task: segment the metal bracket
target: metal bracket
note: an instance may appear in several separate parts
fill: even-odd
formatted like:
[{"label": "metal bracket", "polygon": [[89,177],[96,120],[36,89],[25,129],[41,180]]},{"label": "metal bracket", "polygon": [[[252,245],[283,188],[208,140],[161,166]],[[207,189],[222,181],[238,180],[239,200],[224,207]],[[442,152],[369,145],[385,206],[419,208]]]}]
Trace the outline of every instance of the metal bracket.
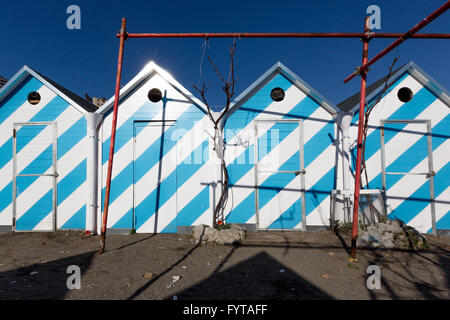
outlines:
[{"label": "metal bracket", "polygon": [[304,168],[303,170],[297,171],[295,171],[295,175],[298,176],[300,174],[306,174],[306,170]]},{"label": "metal bracket", "polygon": [[[356,68],[355,66],[355,70],[353,74],[356,75],[361,75],[362,71],[361,70],[361,66],[357,66]],[[365,72],[369,72],[370,70],[370,68],[366,67],[365,70]]]},{"label": "metal bracket", "polygon": [[432,173],[427,173],[426,176],[428,180],[432,175],[434,177],[436,174],[436,172],[434,171],[430,172]]}]

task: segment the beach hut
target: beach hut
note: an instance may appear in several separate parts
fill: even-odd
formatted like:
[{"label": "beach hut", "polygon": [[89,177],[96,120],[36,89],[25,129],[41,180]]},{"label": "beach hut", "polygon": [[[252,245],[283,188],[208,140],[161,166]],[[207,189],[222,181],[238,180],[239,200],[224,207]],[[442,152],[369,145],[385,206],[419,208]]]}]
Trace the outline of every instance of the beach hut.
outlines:
[{"label": "beach hut", "polygon": [[[450,147],[449,135],[450,121],[449,109],[450,101],[448,92],[414,63],[410,62],[392,72],[385,87],[386,76],[367,87],[367,104],[380,100],[369,116],[369,126],[365,151],[365,161],[367,169],[367,182],[364,172],[362,176],[363,186],[372,190],[380,190],[384,200],[386,213],[390,219],[399,219],[423,233],[449,232],[450,226],[450,189],[449,185],[450,167],[449,161]],[[346,151],[350,154],[351,170],[354,171],[358,120],[359,92],[337,105],[352,117],[349,132],[351,148]],[[353,172],[347,167],[346,174],[351,182],[349,186],[352,191],[354,185]]]},{"label": "beach hut", "polygon": [[[171,75],[151,61],[129,82],[121,89],[119,105],[107,228],[112,232],[121,233],[137,232],[142,233],[169,233],[184,232],[199,224],[211,225],[213,220],[212,208],[214,188],[217,178],[217,164],[211,156],[209,131],[212,127],[203,104],[174,79]],[[98,221],[102,221],[101,216],[103,209],[110,144],[114,96],[95,112],[103,118],[99,133],[100,142],[99,151],[99,167],[101,207],[98,213]]]},{"label": "beach hut", "polygon": [[45,76],[24,65],[0,90],[0,231],[53,231],[57,229],[85,229],[87,224],[88,200],[89,196],[87,158],[88,142],[86,138],[87,130],[86,114],[93,112],[96,108],[91,104]]},{"label": "beach hut", "polygon": [[337,127],[335,123],[337,108],[281,63],[277,63],[235,99],[223,128],[226,142],[225,155],[230,182],[230,190],[226,210],[226,222],[245,224],[248,229],[265,230],[311,230],[329,226],[330,208],[330,193],[335,187],[336,146],[335,146]]}]

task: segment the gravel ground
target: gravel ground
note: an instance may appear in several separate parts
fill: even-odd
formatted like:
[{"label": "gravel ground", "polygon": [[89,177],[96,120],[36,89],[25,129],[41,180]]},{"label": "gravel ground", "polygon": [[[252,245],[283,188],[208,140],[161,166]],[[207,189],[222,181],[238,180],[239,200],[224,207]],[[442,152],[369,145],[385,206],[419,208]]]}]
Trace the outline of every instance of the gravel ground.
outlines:
[{"label": "gravel ground", "polygon": [[[99,236],[86,237],[82,232],[58,231],[54,233],[0,233],[0,299],[172,299],[175,295],[178,300],[269,299],[287,300],[292,299],[449,299],[450,275],[450,238],[443,236],[426,236],[429,248],[418,251],[410,250],[368,250],[358,249],[356,262],[351,262],[348,258],[349,231],[337,233],[329,230],[314,232],[266,232],[248,233],[243,244],[231,246],[220,246],[212,244],[195,245],[188,235],[164,234],[107,235],[107,252],[98,256]],[[369,290],[366,285],[368,265],[378,265],[381,269],[381,289]],[[66,283],[69,276],[66,272],[69,265],[78,265],[81,270],[81,290],[68,290]],[[180,279],[173,283],[173,276]]]}]

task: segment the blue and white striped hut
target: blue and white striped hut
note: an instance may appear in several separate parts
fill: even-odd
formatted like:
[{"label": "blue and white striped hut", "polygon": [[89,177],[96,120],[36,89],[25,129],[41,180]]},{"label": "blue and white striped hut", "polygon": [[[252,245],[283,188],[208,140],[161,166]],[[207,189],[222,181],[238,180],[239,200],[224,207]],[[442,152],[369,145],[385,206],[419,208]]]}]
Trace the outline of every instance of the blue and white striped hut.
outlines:
[{"label": "blue and white striped hut", "polygon": [[87,126],[86,114],[97,109],[93,105],[46,77],[25,66],[0,89],[0,229],[4,231],[12,230],[19,231],[52,231],[58,229],[85,229],[87,216],[87,200],[89,196],[87,177],[87,160],[86,151],[88,142],[86,138]]},{"label": "blue and white striped hut", "polygon": [[236,99],[225,122],[224,131],[226,142],[226,158],[231,188],[226,210],[226,223],[250,224],[261,230],[276,229],[305,230],[329,225],[329,216],[330,191],[334,189],[336,154],[335,144],[336,128],[335,122],[336,108],[295,74],[278,62],[240,95]]},{"label": "blue and white striped hut", "polygon": [[[450,189],[449,185],[450,167],[449,161],[450,147],[449,133],[450,121],[450,100],[448,92],[414,63],[411,62],[394,71],[388,81],[388,87],[369,117],[369,127],[365,152],[369,186],[370,189],[380,189],[384,193],[386,210],[390,219],[399,219],[423,233],[428,233],[450,229]],[[349,130],[351,141],[356,144],[357,135],[359,100],[359,92],[337,106],[349,112],[353,119]],[[379,98],[385,86],[386,77],[375,82],[367,88],[367,104]],[[355,182],[351,182],[352,191]],[[364,185],[366,179],[363,174]],[[356,153],[354,148],[351,153]],[[354,176],[347,172],[350,177]]]},{"label": "blue and white striped hut", "polygon": [[[213,217],[212,209],[214,187],[210,183],[216,183],[218,171],[216,163],[211,156],[209,132],[211,125],[204,106],[169,74],[151,61],[138,75],[122,88],[120,94],[108,220],[107,228],[120,232],[133,229],[139,233],[174,233],[185,227],[201,224],[211,225]],[[105,116],[100,131],[101,150],[100,154],[101,196],[101,211],[103,211],[110,142],[114,96],[95,113]],[[98,221],[102,221],[99,213]]]}]

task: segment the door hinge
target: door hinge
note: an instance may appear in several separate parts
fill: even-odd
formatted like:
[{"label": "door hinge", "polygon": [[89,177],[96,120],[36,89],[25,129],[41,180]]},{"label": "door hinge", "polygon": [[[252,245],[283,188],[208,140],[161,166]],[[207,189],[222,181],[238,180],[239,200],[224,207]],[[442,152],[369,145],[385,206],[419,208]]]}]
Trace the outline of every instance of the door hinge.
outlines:
[{"label": "door hinge", "polygon": [[13,138],[16,138],[16,129],[13,129]]}]

